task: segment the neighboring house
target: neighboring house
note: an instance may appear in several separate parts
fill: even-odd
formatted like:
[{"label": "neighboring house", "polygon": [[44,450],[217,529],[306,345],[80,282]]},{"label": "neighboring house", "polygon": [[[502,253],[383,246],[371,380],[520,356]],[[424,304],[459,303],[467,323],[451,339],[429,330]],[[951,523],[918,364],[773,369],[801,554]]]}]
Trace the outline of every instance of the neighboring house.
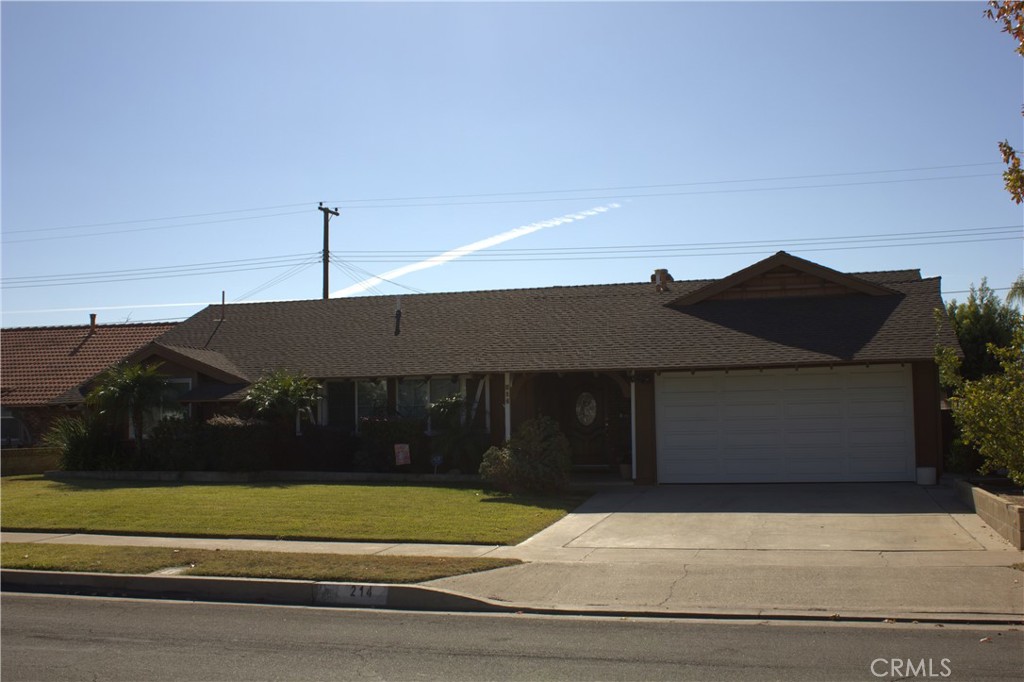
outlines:
[{"label": "neighboring house", "polygon": [[90,325],[7,328],[0,330],[0,410],[3,420],[3,446],[28,445],[39,441],[54,418],[81,404],[84,399],[79,389],[83,383],[173,328],[174,323],[97,325],[93,315]]},{"label": "neighboring house", "polygon": [[675,281],[662,269],[647,283],[559,287],[209,306],[134,354],[136,360],[161,359],[169,375],[188,385],[182,399],[193,404],[193,416],[205,417],[230,408],[254,379],[273,369],[300,371],[325,383],[320,422],[344,429],[357,429],[359,418],[381,413],[423,416],[429,403],[454,391],[465,395],[474,416],[499,444],[524,420],[542,413],[557,419],[570,441],[575,466],[609,468],[628,462],[638,483],[932,480],[941,472],[940,390],[933,356],[936,342],[958,347],[951,329],[937,326],[934,310],[943,309],[939,278],[922,279],[917,270],[845,274],[782,252],[719,280]]}]

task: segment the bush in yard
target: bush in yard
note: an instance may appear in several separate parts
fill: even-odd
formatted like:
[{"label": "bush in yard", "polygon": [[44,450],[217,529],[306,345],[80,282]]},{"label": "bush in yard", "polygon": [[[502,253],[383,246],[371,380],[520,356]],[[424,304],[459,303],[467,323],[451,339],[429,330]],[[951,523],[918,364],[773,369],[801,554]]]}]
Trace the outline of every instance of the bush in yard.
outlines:
[{"label": "bush in yard", "polygon": [[945,380],[954,383],[956,394],[949,398],[954,420],[960,432],[960,439],[966,444],[975,448],[983,458],[982,473],[1004,469],[1015,483],[1024,485],[1024,330],[1018,329],[1011,344],[1002,348],[990,343],[987,351],[998,360],[1001,372],[989,374],[977,379],[956,379],[958,360],[952,353],[940,353],[941,370]]},{"label": "bush in yard", "polygon": [[55,420],[43,439],[45,444],[58,450],[60,454],[60,468],[67,471],[110,470],[126,468],[128,457],[114,427],[109,421],[92,416],[85,417],[60,417]]},{"label": "bush in yard", "polygon": [[552,494],[563,492],[568,486],[571,463],[571,452],[568,440],[561,432],[556,421],[548,417],[540,417],[523,423],[508,443],[500,447],[491,447],[484,455],[479,471],[484,480],[505,492]]},{"label": "bush in yard", "polygon": [[[426,471],[429,463],[426,457],[426,440],[423,420],[398,417],[385,417],[383,418],[362,418],[359,423],[359,448],[354,457],[354,468],[359,471],[383,472],[398,471]],[[409,444],[412,462],[411,466],[395,467],[394,444]]]},{"label": "bush in yard", "polygon": [[461,395],[452,395],[437,401],[430,406],[431,428],[431,454],[441,455],[448,467],[464,472],[478,471],[481,461],[481,456],[485,448],[483,435],[466,413],[466,401]]},{"label": "bush in yard", "polygon": [[938,322],[943,323],[947,320],[956,334],[963,353],[963,360],[958,359],[954,349],[941,347],[936,349],[936,360],[940,370],[940,381],[952,397],[950,403],[954,420],[953,438],[945,464],[946,471],[971,475],[985,469],[986,458],[980,451],[975,440],[969,438],[963,433],[962,420],[956,417],[955,399],[967,385],[989,376],[1004,374],[1004,369],[1000,360],[991,349],[1009,347],[1018,331],[1024,329],[1024,316],[1008,301],[1002,302],[983,277],[980,286],[976,288],[972,285],[965,303],[959,303],[954,299],[948,302],[944,317],[941,311],[936,311]]},{"label": "bush in yard", "polygon": [[204,422],[175,419],[161,421],[154,429],[149,440],[147,468],[172,471],[252,471],[269,469],[273,450],[278,444],[277,431],[267,423],[218,415]]}]

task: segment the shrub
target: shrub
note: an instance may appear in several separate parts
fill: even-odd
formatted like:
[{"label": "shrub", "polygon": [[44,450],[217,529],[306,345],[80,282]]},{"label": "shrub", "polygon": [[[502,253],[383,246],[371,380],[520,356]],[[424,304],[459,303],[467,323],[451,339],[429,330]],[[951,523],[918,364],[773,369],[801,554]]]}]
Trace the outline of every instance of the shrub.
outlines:
[{"label": "shrub", "polygon": [[466,402],[461,395],[452,395],[437,401],[430,406],[431,426],[431,455],[441,455],[448,466],[463,472],[477,471],[481,463],[481,457],[485,447],[484,434],[480,433],[473,422],[465,418]]},{"label": "shrub", "polygon": [[277,432],[268,424],[253,420],[242,420],[235,417],[216,416],[205,422],[186,420],[163,420],[152,431],[147,449],[148,457],[142,468],[175,471],[256,471],[270,468],[271,456],[277,444]]},{"label": "shrub", "polygon": [[382,472],[397,471],[394,456],[394,444],[409,443],[412,462],[409,467],[401,467],[406,471],[427,471],[429,466],[423,420],[398,417],[385,417],[383,418],[362,418],[359,423],[360,446],[355,455],[354,468],[361,471]]},{"label": "shrub", "polygon": [[1009,477],[1019,485],[1024,485],[1024,329],[1015,334],[1011,345],[1001,348],[989,343],[988,350],[999,361],[1002,372],[987,375],[975,380],[964,380],[957,385],[957,394],[949,398],[954,419],[961,432],[961,441],[974,448],[985,459],[979,471],[986,473],[1005,469]]},{"label": "shrub", "polygon": [[67,471],[106,470],[122,469],[127,467],[127,453],[114,428],[109,421],[93,417],[57,417],[43,439],[45,444],[58,450],[60,458],[60,468]]},{"label": "shrub", "polygon": [[491,447],[484,455],[479,471],[484,480],[501,490],[517,493],[553,494],[563,492],[568,486],[571,463],[571,452],[569,443],[554,420],[549,417],[542,417],[526,422],[519,428],[508,443],[501,447]]}]

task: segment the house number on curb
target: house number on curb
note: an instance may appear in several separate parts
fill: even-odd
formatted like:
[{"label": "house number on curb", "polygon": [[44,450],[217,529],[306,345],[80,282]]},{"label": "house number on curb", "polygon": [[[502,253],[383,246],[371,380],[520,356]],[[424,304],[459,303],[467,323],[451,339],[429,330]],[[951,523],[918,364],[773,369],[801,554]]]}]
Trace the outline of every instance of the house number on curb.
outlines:
[{"label": "house number on curb", "polygon": [[388,587],[376,585],[333,583],[328,584],[320,584],[316,586],[315,602],[318,604],[368,606],[385,606],[387,602]]}]

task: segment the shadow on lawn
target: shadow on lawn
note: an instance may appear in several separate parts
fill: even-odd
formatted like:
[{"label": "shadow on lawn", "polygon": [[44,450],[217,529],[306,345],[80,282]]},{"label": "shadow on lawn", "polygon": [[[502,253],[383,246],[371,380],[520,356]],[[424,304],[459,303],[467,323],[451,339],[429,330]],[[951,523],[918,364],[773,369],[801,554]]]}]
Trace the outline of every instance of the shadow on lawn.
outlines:
[{"label": "shadow on lawn", "polygon": [[484,496],[481,501],[487,503],[523,505],[551,509],[574,509],[589,498],[589,494],[574,493],[564,496],[547,497],[509,494],[465,482],[450,482],[446,483],[414,481],[276,481],[183,481],[179,480],[157,481],[151,480],[79,478],[51,479],[41,475],[19,477],[9,483],[47,481],[55,485],[75,490],[152,489],[166,488],[225,487],[259,490],[266,489],[283,489],[306,486],[328,486],[340,488],[356,487],[365,488],[431,488],[481,491]]},{"label": "shadow on lawn", "polygon": [[484,497],[481,502],[487,504],[505,504],[536,507],[544,509],[555,509],[570,512],[577,508],[589,499],[590,495],[574,493],[568,495],[543,497],[539,496],[515,495],[492,491],[487,491],[488,497]]}]

